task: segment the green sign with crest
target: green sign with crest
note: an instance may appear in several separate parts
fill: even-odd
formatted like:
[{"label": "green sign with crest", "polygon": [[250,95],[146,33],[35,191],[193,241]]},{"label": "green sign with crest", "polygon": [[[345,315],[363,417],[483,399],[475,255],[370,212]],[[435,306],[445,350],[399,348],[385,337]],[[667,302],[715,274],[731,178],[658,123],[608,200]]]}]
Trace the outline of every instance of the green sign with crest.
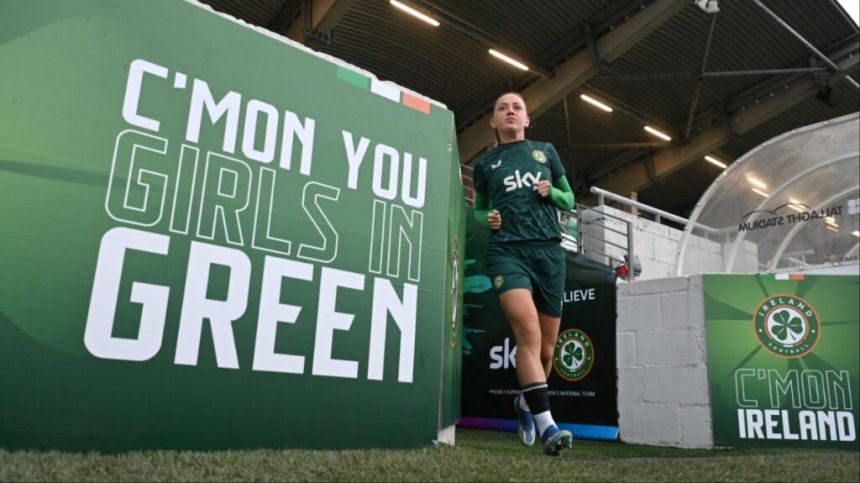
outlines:
[{"label": "green sign with crest", "polygon": [[860,283],[858,276],[822,275],[703,275],[705,314],[714,439],[715,446],[798,446],[858,449],[858,406],[860,402],[860,303],[857,296]]}]

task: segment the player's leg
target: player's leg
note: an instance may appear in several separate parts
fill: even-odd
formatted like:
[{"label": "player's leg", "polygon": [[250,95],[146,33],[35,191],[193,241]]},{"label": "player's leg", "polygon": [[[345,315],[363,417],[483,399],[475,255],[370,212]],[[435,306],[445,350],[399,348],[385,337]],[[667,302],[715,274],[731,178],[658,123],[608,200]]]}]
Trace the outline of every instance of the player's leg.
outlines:
[{"label": "player's leg", "polygon": [[[485,257],[487,271],[491,276],[493,286],[497,292],[501,308],[512,329],[517,346],[516,363],[516,372],[521,388],[523,382],[545,382],[545,377],[540,361],[540,340],[541,336],[537,314],[531,294],[530,272],[523,259],[523,254],[517,247],[489,245]],[[522,392],[514,400],[515,411],[518,418],[518,431],[521,442],[527,446],[533,445],[536,439],[536,430],[533,418]]]},{"label": "player's leg", "polygon": [[[537,312],[541,334],[540,352],[541,366],[545,376],[548,377],[552,367],[552,360],[561,320],[562,304],[565,276],[565,252],[559,247],[548,247],[536,250],[534,254],[534,277],[531,281],[533,286],[533,297]],[[546,412],[540,413],[533,409],[534,419],[546,454],[558,455],[561,450],[572,447],[572,435],[569,431],[559,429],[551,414],[547,395]]]},{"label": "player's leg", "polygon": [[554,353],[555,345],[559,332],[561,317],[547,315],[539,311],[538,315],[541,333],[541,339],[540,360],[547,379],[552,369],[552,364]]},{"label": "player's leg", "polygon": [[536,386],[545,386],[545,375],[540,360],[540,346],[541,334],[536,310],[529,290],[522,288],[514,288],[499,294],[500,305],[513,331],[517,346],[516,363],[516,372],[519,383],[524,392],[515,398],[514,404],[518,420],[518,432],[521,442],[527,446],[533,445],[536,439],[536,430],[533,417],[525,398],[528,391]]},{"label": "player's leg", "polygon": [[[572,434],[566,430],[560,430],[554,420],[548,407],[546,413],[534,415],[536,425],[540,434],[545,454],[558,455],[563,449],[572,447]],[[548,378],[551,370],[555,344],[560,324],[560,317],[548,315],[538,312],[542,335],[541,348],[541,362]]]},{"label": "player's leg", "polygon": [[500,306],[508,321],[515,336],[517,348],[516,361],[516,371],[518,379],[521,385],[537,382],[545,382],[546,375],[540,360],[541,342],[542,335],[537,312],[529,289],[515,288],[504,292],[499,295]]}]

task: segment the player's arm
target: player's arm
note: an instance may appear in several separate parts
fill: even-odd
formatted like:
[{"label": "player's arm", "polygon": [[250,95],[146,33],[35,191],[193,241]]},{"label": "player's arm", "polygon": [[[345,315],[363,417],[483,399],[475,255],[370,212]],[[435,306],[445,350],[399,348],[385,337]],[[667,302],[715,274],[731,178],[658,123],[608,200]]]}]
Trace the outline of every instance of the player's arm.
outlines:
[{"label": "player's arm", "polygon": [[474,217],[477,222],[483,226],[489,228],[489,225],[487,221],[487,217],[489,210],[489,203],[488,196],[486,193],[475,191],[474,194]]},{"label": "player's arm", "polygon": [[553,203],[560,209],[564,211],[568,211],[572,210],[574,203],[574,194],[565,176],[559,176],[553,183],[549,190],[549,197]]},{"label": "player's arm", "polygon": [[572,210],[574,199],[574,195],[566,177],[562,175],[555,180],[551,186],[548,180],[539,181],[535,186],[535,189],[541,197],[548,200],[561,210],[568,211]]},{"label": "player's arm", "polygon": [[499,229],[501,226],[501,217],[499,211],[491,209],[488,195],[484,192],[476,191],[474,193],[474,216],[476,221],[483,226],[492,229]]},{"label": "player's arm", "polygon": [[501,218],[498,210],[491,209],[491,202],[488,193],[488,184],[487,175],[484,169],[484,164],[479,161],[477,161],[473,170],[474,216],[477,222],[483,226],[495,230],[501,228]]},{"label": "player's arm", "polygon": [[550,186],[549,180],[539,181],[536,187],[541,197],[550,201],[558,208],[564,211],[571,211],[574,205],[574,194],[566,178],[564,168],[560,158],[555,148],[550,144],[546,144],[546,153],[549,163],[551,178],[554,180]]}]

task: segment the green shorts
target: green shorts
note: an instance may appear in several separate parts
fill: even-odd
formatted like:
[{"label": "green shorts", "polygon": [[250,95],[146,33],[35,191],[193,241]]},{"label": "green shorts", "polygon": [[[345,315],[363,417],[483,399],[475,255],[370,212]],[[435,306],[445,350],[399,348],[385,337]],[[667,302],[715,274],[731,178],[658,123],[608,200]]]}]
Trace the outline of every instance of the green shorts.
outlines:
[{"label": "green shorts", "polygon": [[492,244],[487,247],[485,258],[486,270],[498,294],[514,288],[524,288],[531,291],[537,310],[543,314],[554,317],[561,315],[563,293],[566,274],[566,263],[564,250],[559,244],[533,246],[508,244]]}]

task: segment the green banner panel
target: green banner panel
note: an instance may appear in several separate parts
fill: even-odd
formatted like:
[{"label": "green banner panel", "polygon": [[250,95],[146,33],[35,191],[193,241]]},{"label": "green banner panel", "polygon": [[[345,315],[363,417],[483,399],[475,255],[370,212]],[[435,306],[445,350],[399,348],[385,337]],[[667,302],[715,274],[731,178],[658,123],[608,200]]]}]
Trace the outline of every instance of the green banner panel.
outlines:
[{"label": "green banner panel", "polygon": [[860,302],[857,295],[860,288],[860,277],[829,275],[707,275],[703,276],[706,329],[714,440],[716,446],[795,446],[858,449],[858,408],[860,401]]},{"label": "green banner panel", "polygon": [[6,1],[0,9],[0,360],[0,447],[117,451],[152,448],[201,449],[281,447],[411,447],[428,445],[459,417],[463,198],[452,113],[440,105],[272,35],[257,31],[194,3],[179,1]]}]

